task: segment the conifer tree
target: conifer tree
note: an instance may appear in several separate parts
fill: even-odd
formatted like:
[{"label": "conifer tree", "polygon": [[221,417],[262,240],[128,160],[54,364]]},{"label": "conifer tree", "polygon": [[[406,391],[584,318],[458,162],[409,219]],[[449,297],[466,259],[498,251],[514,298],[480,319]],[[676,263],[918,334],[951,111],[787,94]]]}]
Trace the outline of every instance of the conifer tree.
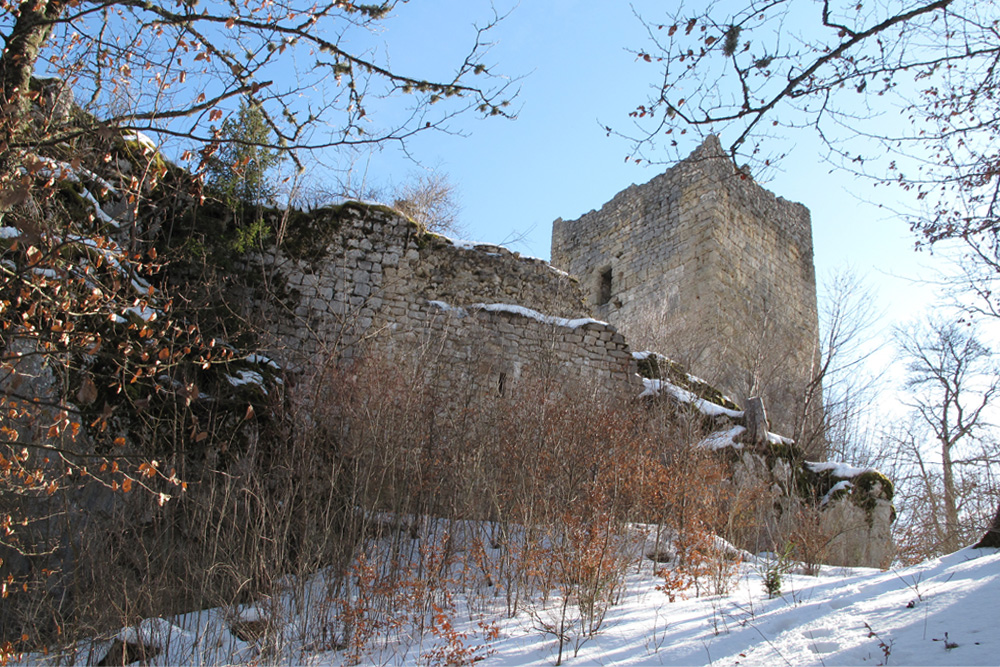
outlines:
[{"label": "conifer tree", "polygon": [[219,151],[207,161],[206,180],[212,191],[232,212],[236,230],[235,249],[242,253],[255,241],[268,233],[263,217],[263,207],[274,200],[276,193],[274,180],[270,173],[282,161],[282,155],[273,145],[272,134],[261,108],[244,98],[235,117],[228,118],[223,122],[220,133],[222,141]]}]

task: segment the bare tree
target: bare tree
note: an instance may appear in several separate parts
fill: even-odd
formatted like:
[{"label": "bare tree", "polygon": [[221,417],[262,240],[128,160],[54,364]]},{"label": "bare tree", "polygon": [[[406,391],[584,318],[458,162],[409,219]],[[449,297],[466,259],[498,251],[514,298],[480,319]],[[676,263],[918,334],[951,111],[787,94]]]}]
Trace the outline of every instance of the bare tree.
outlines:
[{"label": "bare tree", "polygon": [[1000,269],[996,232],[1000,225],[1000,158],[996,149],[1000,126],[995,100],[1000,81],[1000,42],[996,35],[997,5],[966,0],[892,0],[876,3],[841,1],[744,0],[735,4],[714,2],[679,9],[673,15],[644,17],[650,43],[634,50],[639,66],[656,68],[654,91],[632,113],[632,128],[606,128],[633,140],[633,158],[657,155],[661,144],[678,148],[679,134],[721,132],[735,161],[764,168],[783,156],[773,141],[808,130],[826,144],[829,158],[840,167],[902,188],[916,197],[916,211],[908,221],[924,243],[957,238],[967,243],[973,260]]},{"label": "bare tree", "polygon": [[[814,372],[802,402],[806,408],[812,393],[822,390],[823,408],[822,431],[811,435],[824,439],[827,453],[839,460],[858,461],[872,459],[869,443],[872,434],[870,413],[884,373],[870,367],[873,356],[879,349],[874,328],[880,314],[873,305],[871,289],[855,271],[846,269],[828,276],[820,298],[821,346],[820,362]],[[800,437],[810,437],[806,431]]]},{"label": "bare tree", "polygon": [[456,187],[445,174],[438,172],[430,172],[420,174],[395,189],[393,207],[420,224],[429,231],[444,234],[460,235],[463,231],[458,222],[458,213],[460,209],[457,199]]},{"label": "bare tree", "polygon": [[[975,331],[951,321],[930,321],[924,325],[898,330],[896,337],[901,353],[907,361],[908,376],[906,386],[912,392],[909,405],[915,412],[917,424],[928,429],[940,455],[941,497],[942,550],[948,551],[960,548],[960,490],[958,486],[958,471],[961,466],[983,464],[984,458],[972,452],[971,444],[991,427],[987,418],[987,411],[1000,385],[993,353],[977,339]],[[934,476],[926,471],[929,465],[915,444],[914,448],[926,484],[932,485]],[[932,497],[935,490],[928,489]]]}]

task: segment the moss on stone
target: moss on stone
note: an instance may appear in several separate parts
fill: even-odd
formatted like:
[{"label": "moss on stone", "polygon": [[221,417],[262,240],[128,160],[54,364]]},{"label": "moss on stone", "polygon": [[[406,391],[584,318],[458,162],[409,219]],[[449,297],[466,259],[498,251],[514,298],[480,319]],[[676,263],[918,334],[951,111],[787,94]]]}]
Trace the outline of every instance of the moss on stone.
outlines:
[{"label": "moss on stone", "polygon": [[365,203],[354,201],[345,202],[344,206],[352,207],[367,212],[376,212],[405,218],[409,220],[406,216],[402,216],[396,209],[386,205],[374,203]]},{"label": "moss on stone", "polygon": [[743,409],[734,402],[730,400],[719,390],[706,383],[695,382],[691,382],[692,390],[701,398],[715,404],[734,411],[740,411]]},{"label": "moss on stone", "polygon": [[664,358],[667,364],[660,364],[665,367],[666,379],[670,382],[693,393],[700,398],[709,402],[734,411],[742,410],[737,404],[730,400],[719,390],[704,381],[697,380],[688,374],[685,368],[675,361]]},{"label": "moss on stone", "polygon": [[336,237],[342,226],[344,217],[349,210],[348,204],[326,207],[312,211],[289,211],[286,223],[286,232],[280,248],[292,258],[312,264],[316,263],[324,257],[330,244]]},{"label": "moss on stone", "polygon": [[648,379],[661,379],[659,364],[656,355],[650,355],[642,359],[637,359],[638,374],[642,377]]},{"label": "moss on stone", "polygon": [[129,161],[143,170],[149,169],[158,179],[163,177],[170,169],[169,164],[158,150],[142,143],[137,139],[127,139],[123,136],[117,139],[116,146],[119,152],[125,156]]},{"label": "moss on stone", "polygon": [[644,378],[665,380],[676,386],[694,394],[699,398],[731,410],[740,411],[740,407],[728,398],[720,391],[707,383],[693,378],[682,365],[661,354],[651,353],[643,359],[637,359],[638,373]]},{"label": "moss on stone", "polygon": [[419,250],[432,249],[439,249],[445,247],[454,245],[452,241],[447,237],[433,232],[428,231],[420,224],[408,218],[405,219],[413,226],[413,239]]},{"label": "moss on stone", "polygon": [[870,470],[860,474],[851,480],[857,489],[869,495],[873,494],[876,483],[880,485],[881,495],[887,500],[891,501],[894,496],[894,486],[887,476],[877,471]]},{"label": "moss on stone", "polygon": [[[894,495],[894,484],[882,473],[870,470],[860,474],[851,480],[854,486],[851,498],[855,504],[866,511],[869,524],[873,521],[873,513],[877,506],[879,500],[887,500],[891,502]],[[890,522],[895,520],[895,508],[891,506]]]},{"label": "moss on stone", "polygon": [[67,178],[58,182],[57,198],[66,210],[70,220],[86,220],[88,216],[95,214],[94,204],[83,196],[83,185],[77,181],[72,181]]},{"label": "moss on stone", "polygon": [[180,251],[181,257],[188,259],[207,260],[214,263],[228,261],[232,254],[231,248],[225,243],[229,214],[228,210],[222,203],[207,197],[203,202],[198,205],[185,208],[173,230],[170,240],[171,247]]},{"label": "moss on stone", "polygon": [[829,492],[825,494],[829,502],[833,502],[841,500],[853,493],[853,485],[850,487],[842,487],[834,491]]},{"label": "moss on stone", "polygon": [[[851,488],[836,491],[829,496],[830,502],[849,498],[856,505],[865,511],[870,525],[873,520],[873,514],[878,505],[879,500],[892,500],[894,493],[894,487],[891,481],[882,473],[870,470],[853,477],[839,477],[834,475],[832,470],[814,471],[803,463],[795,468],[795,476],[796,490],[800,497],[815,504],[828,495],[838,482],[847,481],[851,483]],[[892,506],[891,511],[890,522],[895,520],[895,510]]]},{"label": "moss on stone", "polygon": [[804,455],[800,448],[793,442],[769,442],[761,446],[762,452],[770,465],[779,460],[783,460],[789,463],[794,469],[797,467],[803,467]]},{"label": "moss on stone", "polygon": [[817,472],[807,466],[801,459],[793,469],[796,491],[800,498],[817,504],[821,498],[827,494],[839,480],[834,478],[830,470]]},{"label": "moss on stone", "polygon": [[[353,217],[365,222],[376,215],[398,217],[407,221],[413,226],[419,247],[422,238],[432,241],[428,236],[434,236],[422,231],[418,225],[390,207],[379,204],[372,204],[350,200],[338,205],[324,207],[311,211],[292,210],[287,213],[286,230],[281,249],[292,258],[312,264],[318,263],[327,253],[328,247],[337,237],[346,219]],[[448,241],[440,237],[442,244]]]}]

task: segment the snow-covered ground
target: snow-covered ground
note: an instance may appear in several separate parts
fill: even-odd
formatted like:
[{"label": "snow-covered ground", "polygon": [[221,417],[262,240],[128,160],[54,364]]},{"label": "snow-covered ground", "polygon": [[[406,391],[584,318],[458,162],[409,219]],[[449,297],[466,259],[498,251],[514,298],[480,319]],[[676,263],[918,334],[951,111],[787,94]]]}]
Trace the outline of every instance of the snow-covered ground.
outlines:
[{"label": "snow-covered ground", "polygon": [[[573,626],[566,635],[562,663],[571,665],[997,665],[1000,660],[1000,554],[997,549],[968,549],[909,568],[887,570],[823,568],[817,576],[785,574],[780,597],[770,598],[761,583],[765,560],[754,558],[743,564],[729,594],[671,601],[655,586],[663,580],[653,574],[654,565],[647,560],[626,577],[627,586],[618,604],[610,608],[598,630],[588,637]],[[299,607],[325,585],[319,575],[306,586],[289,586],[297,591],[281,603],[204,611],[168,620],[150,619],[117,635],[124,641],[142,640],[161,649],[149,664],[272,664],[347,665],[345,651],[334,649],[335,640],[316,634],[323,613],[312,607],[309,618],[286,616],[288,609]],[[561,608],[559,595],[536,601],[508,619],[501,593],[492,601],[454,596],[451,638],[481,665],[556,664],[558,649],[556,634]],[[360,664],[445,664],[444,652],[431,657],[443,634],[426,632],[407,646],[395,641],[363,655]],[[107,652],[110,640],[82,648],[74,659],[62,656],[62,664],[91,664]],[[269,617],[268,642],[237,637],[254,633],[239,631]],[[497,638],[487,641],[482,622],[495,623]],[[50,662],[53,657],[24,656],[28,662]]]},{"label": "snow-covered ground", "polygon": [[[760,576],[749,567],[739,586],[730,595],[669,603],[647,577],[633,576],[628,597],[609,613],[601,632],[581,648],[566,664],[759,665],[997,665],[1000,657],[1000,557],[995,550],[966,550],[910,568],[888,571],[837,568],[821,572],[820,576],[787,575],[783,595],[772,600],[764,593]],[[507,632],[489,663],[497,664],[554,663],[555,642],[531,632],[530,626]]]},{"label": "snow-covered ground", "polygon": [[[954,554],[905,569],[887,571],[835,568],[822,571],[819,576],[785,575],[784,594],[771,600],[764,592],[760,575],[748,566],[737,588],[729,595],[669,602],[647,575],[635,575],[629,579],[629,593],[620,605],[611,609],[599,634],[583,643],[574,657],[572,641],[565,664],[598,665],[651,664],[674,665],[1000,665],[1000,556],[995,549],[979,550],[965,549]],[[557,642],[542,635],[525,618],[507,625],[502,639],[494,645],[496,652],[485,664],[554,664]]]}]

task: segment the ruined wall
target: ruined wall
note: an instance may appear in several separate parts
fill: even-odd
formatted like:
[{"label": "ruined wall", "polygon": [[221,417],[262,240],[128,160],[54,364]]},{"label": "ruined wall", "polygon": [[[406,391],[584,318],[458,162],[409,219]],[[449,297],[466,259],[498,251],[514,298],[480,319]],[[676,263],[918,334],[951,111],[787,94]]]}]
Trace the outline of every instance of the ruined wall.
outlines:
[{"label": "ruined wall", "polygon": [[[311,372],[359,354],[375,354],[418,371],[413,389],[434,396],[435,414],[452,423],[470,423],[485,401],[517,400],[520,391],[542,387],[542,394],[591,395],[614,401],[668,401],[701,411],[714,428],[723,428],[727,446],[735,446],[733,424],[743,424],[744,414],[737,406],[713,404],[702,381],[684,373],[665,357],[633,353],[625,337],[612,325],[589,317],[579,281],[545,263],[494,246],[459,243],[424,232],[402,216],[384,207],[349,204],[310,215],[279,248],[249,256],[242,269],[251,279],[233,302],[246,304],[246,315],[269,334],[267,353],[280,362],[293,381],[309,381]],[[884,554],[864,546],[876,536],[883,545],[890,519],[880,514],[872,524],[871,515],[832,504],[821,513],[825,528],[843,535],[843,545],[828,549],[825,556],[838,562],[876,563]],[[789,474],[764,484],[774,493],[774,510],[756,540],[763,543],[790,534],[806,501],[800,499]],[[790,451],[792,441],[768,434]],[[734,479],[750,474],[737,467]],[[713,202],[724,196],[715,191]]]},{"label": "ruined wall", "polygon": [[538,377],[552,375],[610,395],[634,396],[642,389],[628,345],[612,325],[588,319],[578,281],[541,260],[526,258],[501,247],[457,242],[421,230],[414,223],[387,208],[352,203],[312,214],[295,237],[286,238],[280,248],[250,256],[242,267],[247,275],[256,277],[234,302],[247,304],[245,315],[268,332],[267,351],[291,372],[301,375],[367,348],[404,355],[425,365],[427,385],[444,394],[498,395],[510,390],[526,371]]},{"label": "ruined wall", "polygon": [[791,434],[797,425],[791,400],[809,378],[817,351],[818,331],[810,217],[805,206],[776,197],[736,170],[713,135],[689,157],[644,185],[627,188],[601,208],[572,221],[556,220],[553,225],[552,264],[579,278],[595,316],[616,325],[636,347],[654,349],[675,358],[741,400],[753,392],[765,395],[775,427]]},{"label": "ruined wall", "polygon": [[517,395],[518,388],[525,380],[541,382],[583,395],[598,395],[609,400],[632,400],[642,391],[642,383],[638,376],[636,363],[624,338],[610,325],[587,318],[570,319],[549,317],[520,307],[482,304],[460,309],[438,301],[431,301],[422,313],[421,325],[388,338],[390,352],[399,347],[427,362],[427,386],[448,405],[464,405],[476,400]]}]

